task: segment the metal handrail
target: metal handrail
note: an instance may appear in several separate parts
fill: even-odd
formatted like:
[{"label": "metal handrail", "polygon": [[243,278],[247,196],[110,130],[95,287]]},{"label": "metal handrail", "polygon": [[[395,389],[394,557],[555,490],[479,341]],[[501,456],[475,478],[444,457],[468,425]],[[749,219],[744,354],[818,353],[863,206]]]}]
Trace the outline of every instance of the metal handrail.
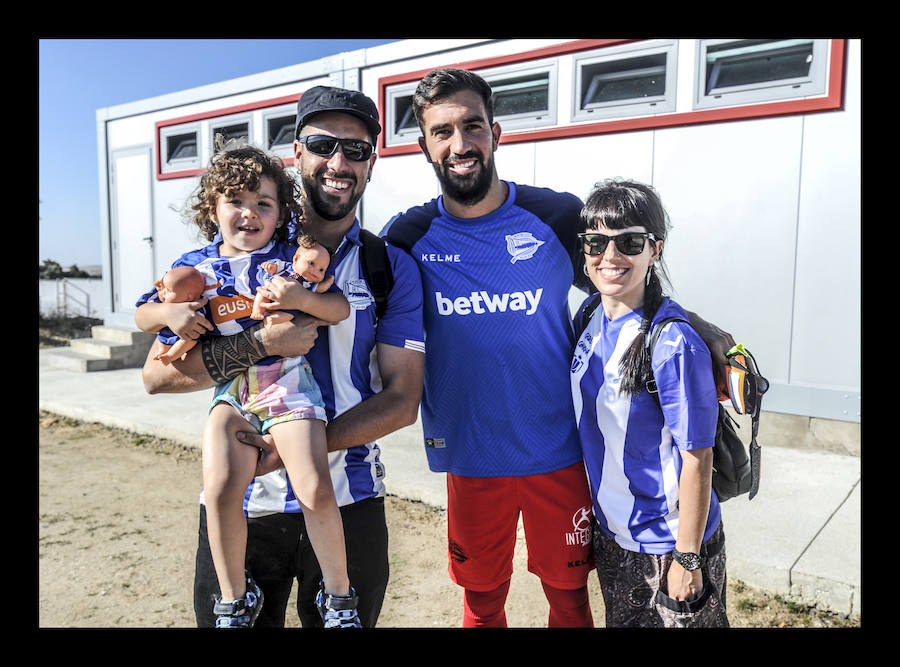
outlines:
[{"label": "metal handrail", "polygon": [[[64,317],[68,317],[68,306],[70,299],[77,305],[84,307],[84,313],[86,317],[91,317],[90,298],[90,293],[67,279],[64,278],[57,281],[57,311],[62,313]],[[69,288],[73,288],[84,295],[84,300],[80,301],[74,296],[68,293]],[[60,308],[60,294],[62,297],[62,305]]]}]

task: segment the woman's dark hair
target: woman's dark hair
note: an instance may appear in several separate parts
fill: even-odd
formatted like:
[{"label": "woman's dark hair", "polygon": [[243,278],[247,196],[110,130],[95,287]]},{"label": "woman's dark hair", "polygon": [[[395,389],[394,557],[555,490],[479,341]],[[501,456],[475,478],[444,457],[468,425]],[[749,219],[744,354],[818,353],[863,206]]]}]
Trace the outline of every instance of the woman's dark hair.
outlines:
[{"label": "woman's dark hair", "polygon": [[276,186],[280,218],[284,222],[275,231],[273,238],[277,241],[287,241],[289,222],[293,215],[296,220],[302,217],[300,202],[301,187],[286,170],[281,159],[258,148],[240,141],[231,140],[224,144],[220,135],[216,135],[216,152],[210,160],[209,166],[203,174],[190,202],[191,218],[207,241],[212,241],[218,232],[219,228],[213,217],[219,195],[229,196],[233,192],[243,189],[254,191],[259,190],[261,177],[267,176],[273,180]]},{"label": "woman's dark hair", "polygon": [[[643,227],[658,239],[665,241],[669,227],[668,216],[655,189],[651,186],[631,180],[609,179],[595,185],[581,212],[581,231],[605,227],[609,229],[621,229],[638,226]],[[649,267],[643,305],[643,315],[638,335],[623,356],[620,367],[623,376],[620,385],[620,393],[634,395],[643,389],[650,374],[650,356],[647,347],[647,337],[653,319],[663,300],[663,282],[670,285],[661,252],[656,262]]]}]

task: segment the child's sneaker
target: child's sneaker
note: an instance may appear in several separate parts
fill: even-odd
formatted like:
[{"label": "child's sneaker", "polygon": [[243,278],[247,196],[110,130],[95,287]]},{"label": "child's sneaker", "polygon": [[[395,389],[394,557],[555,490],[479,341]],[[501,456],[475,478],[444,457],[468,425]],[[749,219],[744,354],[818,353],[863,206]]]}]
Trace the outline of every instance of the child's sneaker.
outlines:
[{"label": "child's sneaker", "polygon": [[253,579],[245,571],[246,579],[246,591],[243,598],[229,602],[222,602],[220,597],[216,597],[213,612],[217,616],[216,628],[252,628],[262,608],[264,597],[261,590]]},{"label": "child's sneaker", "polygon": [[341,596],[324,593],[324,582],[320,582],[320,587],[316,599],[316,605],[324,622],[324,628],[328,629],[341,628],[362,628],[357,611],[358,598],[355,590],[351,585],[349,595]]}]

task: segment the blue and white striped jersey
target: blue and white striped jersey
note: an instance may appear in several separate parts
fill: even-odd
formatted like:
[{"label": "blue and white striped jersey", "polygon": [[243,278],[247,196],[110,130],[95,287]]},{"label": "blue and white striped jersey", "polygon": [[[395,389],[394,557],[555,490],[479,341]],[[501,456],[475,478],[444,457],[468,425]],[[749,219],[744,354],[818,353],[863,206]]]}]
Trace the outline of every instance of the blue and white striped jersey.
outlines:
[{"label": "blue and white striped jersey", "polygon": [[[289,265],[298,246],[292,243],[271,241],[262,248],[246,255],[231,257],[219,257],[219,236],[208,245],[185,253],[172,264],[172,268],[180,266],[194,266],[204,277],[207,287],[203,295],[210,299],[203,309],[203,314],[215,328],[206,335],[221,336],[235,334],[260,322],[249,317],[257,287],[265,281],[266,273],[261,267],[262,262],[272,261]],[[149,301],[159,302],[155,288],[142,295],[137,302],[136,307]],[[275,357],[270,357],[261,361],[260,365],[270,363]]]},{"label": "blue and white striped jersey", "polygon": [[510,183],[508,201],[489,215],[471,219],[455,218],[444,209],[442,196],[393,218],[381,233],[388,241],[410,253],[422,272],[427,347],[422,416],[427,457],[431,470],[472,477],[521,476],[551,472],[579,462],[582,457],[572,416],[568,372],[574,340],[567,296],[577,276],[575,250],[581,201],[575,195]]},{"label": "blue and white striped jersey", "polygon": [[[680,451],[710,447],[714,444],[718,411],[717,396],[709,351],[692,327],[680,322],[668,323],[662,330],[652,357],[652,368],[658,387],[659,404],[645,389],[633,396],[619,395],[620,359],[637,335],[642,315],[641,308],[610,321],[599,305],[577,343],[571,367],[571,386],[577,422],[592,494],[594,514],[602,528],[626,550],[657,554],[669,553],[674,547],[678,531],[678,487],[682,461]],[[712,491],[704,541],[718,527],[721,517],[717,496]],[[670,316],[688,317],[681,307],[666,296],[653,321]]]},{"label": "blue and white striped jersey", "polygon": [[[322,392],[328,419],[332,419],[381,390],[381,380],[377,364],[375,345],[381,343],[424,352],[421,279],[415,264],[406,253],[388,244],[387,249],[394,277],[394,285],[388,297],[385,315],[376,323],[374,298],[360,266],[360,224],[356,220],[337,250],[326,273],[335,275],[335,286],[344,293],[351,305],[351,316],[336,325],[320,328],[316,344],[306,356]],[[385,471],[379,457],[379,444],[372,442],[329,454],[330,471],[338,505],[342,506],[368,498],[383,496]],[[281,469],[255,479],[248,488],[244,500],[245,515],[255,517],[277,513],[301,511],[285,472]]]}]

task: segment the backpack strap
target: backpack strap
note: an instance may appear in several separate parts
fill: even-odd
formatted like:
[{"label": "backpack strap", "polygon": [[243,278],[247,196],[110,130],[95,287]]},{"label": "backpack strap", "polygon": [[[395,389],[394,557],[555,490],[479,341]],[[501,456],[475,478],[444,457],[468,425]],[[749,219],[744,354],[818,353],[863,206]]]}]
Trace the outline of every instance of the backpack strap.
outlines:
[{"label": "backpack strap", "polygon": [[367,230],[360,228],[360,238],[362,246],[361,259],[363,274],[372,291],[376,306],[376,319],[380,320],[383,316],[386,309],[387,297],[393,287],[394,279],[384,239]]},{"label": "backpack strap", "polygon": [[[739,424],[731,417],[721,404],[719,404],[717,430],[714,451],[713,486],[721,502],[731,497],[749,491],[749,500],[758,493],[761,464],[761,449],[756,440],[759,420],[759,409],[752,417],[752,428],[749,459],[750,485],[742,490],[729,490],[727,495],[723,495],[718,486],[716,465],[718,465],[718,457],[722,455],[722,450],[728,450],[727,460],[735,462],[730,465],[735,480],[742,470],[736,468],[736,462],[739,457],[747,458],[744,444],[734,431],[734,427],[740,428]],[[654,327],[650,336],[649,349],[651,357],[659,336],[664,325],[672,321],[682,321],[690,325],[689,321],[681,317],[675,316],[661,319]],[[654,397],[659,406],[658,388],[653,375],[651,362],[646,388]]]},{"label": "backpack strap", "polygon": [[691,324],[687,319],[677,316],[672,316],[660,320],[652,329],[648,347],[649,347],[649,355],[651,360],[649,364],[649,377],[646,383],[646,387],[649,393],[651,393],[659,404],[658,389],[652,369],[652,355],[659,337],[664,326],[668,323],[674,321],[679,321]]},{"label": "backpack strap", "polygon": [[577,342],[590,320],[593,313],[601,302],[601,294],[597,292],[586,298],[575,317],[575,338]]}]

